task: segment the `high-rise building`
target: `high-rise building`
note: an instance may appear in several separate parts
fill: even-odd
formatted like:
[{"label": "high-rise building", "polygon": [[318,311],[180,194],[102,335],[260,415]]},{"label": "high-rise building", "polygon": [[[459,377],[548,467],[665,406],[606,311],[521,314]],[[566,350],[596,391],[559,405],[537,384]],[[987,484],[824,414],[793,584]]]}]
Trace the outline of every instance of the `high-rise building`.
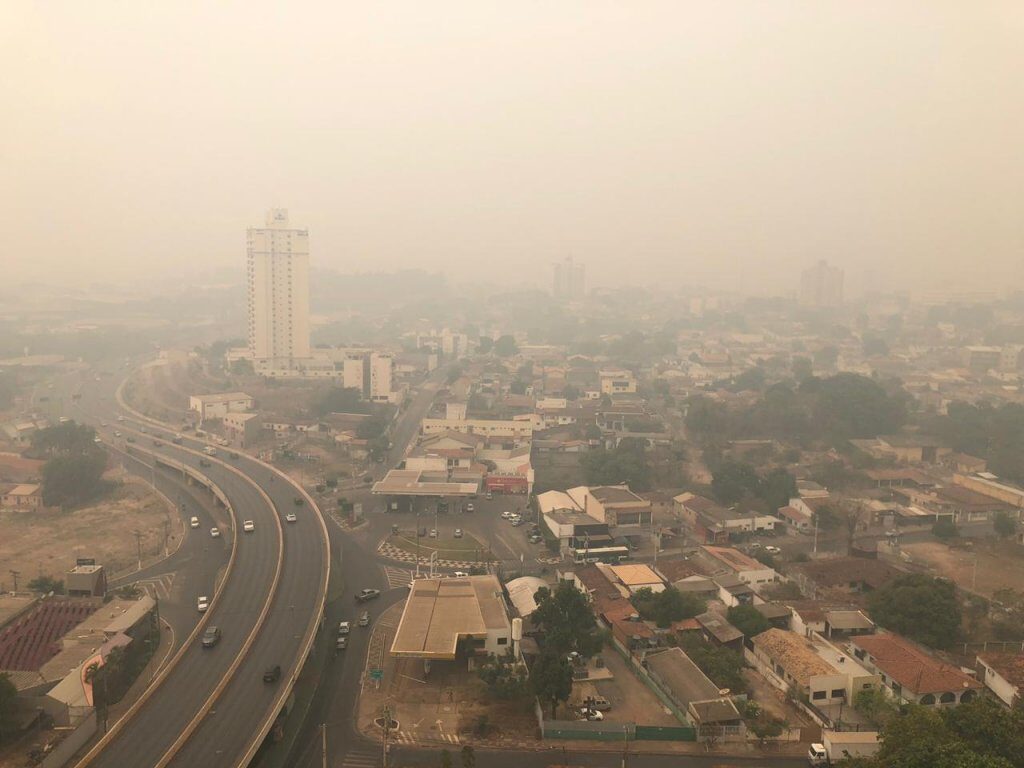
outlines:
[{"label": "high-rise building", "polygon": [[571,300],[584,298],[585,293],[585,264],[575,263],[571,256],[566,259],[554,265],[553,290],[554,297]]},{"label": "high-rise building", "polygon": [[829,266],[826,261],[822,260],[802,272],[800,291],[800,304],[809,307],[836,307],[842,304],[844,272],[841,268]]},{"label": "high-rise building", "polygon": [[373,402],[390,402],[392,395],[393,359],[390,354],[374,352],[369,355],[369,377],[368,398]]},{"label": "high-rise building", "polygon": [[287,209],[270,209],[266,216],[266,227],[247,229],[248,335],[250,353],[257,368],[292,369],[296,361],[310,357],[309,293],[309,257],[308,230],[289,228]]}]

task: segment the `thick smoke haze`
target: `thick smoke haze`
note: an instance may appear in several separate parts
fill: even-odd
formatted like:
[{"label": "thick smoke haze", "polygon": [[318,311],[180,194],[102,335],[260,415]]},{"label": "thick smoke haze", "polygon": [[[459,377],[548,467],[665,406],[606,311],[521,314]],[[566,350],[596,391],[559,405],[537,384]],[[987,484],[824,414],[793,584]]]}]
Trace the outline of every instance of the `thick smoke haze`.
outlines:
[{"label": "thick smoke haze", "polygon": [[550,284],[551,262],[569,254],[586,263],[593,284],[706,284],[749,292],[792,292],[802,266],[823,258],[845,269],[850,287],[1007,289],[1024,285],[1024,142],[1024,5],[1019,2],[570,2],[208,3],[14,2],[0,6],[0,159],[0,249],[7,279],[89,283],[175,278],[243,267],[246,226],[259,225],[268,206],[289,207],[293,224],[310,228],[313,264],[343,272],[422,268],[460,278]]}]

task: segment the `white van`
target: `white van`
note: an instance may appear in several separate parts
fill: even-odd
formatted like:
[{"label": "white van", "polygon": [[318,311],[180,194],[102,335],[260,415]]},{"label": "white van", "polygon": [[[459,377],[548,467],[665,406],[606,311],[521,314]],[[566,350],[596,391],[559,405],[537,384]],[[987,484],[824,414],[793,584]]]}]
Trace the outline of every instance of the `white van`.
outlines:
[{"label": "white van", "polygon": [[206,455],[213,456],[217,454],[217,449],[213,446],[208,446],[204,448],[204,452]]}]

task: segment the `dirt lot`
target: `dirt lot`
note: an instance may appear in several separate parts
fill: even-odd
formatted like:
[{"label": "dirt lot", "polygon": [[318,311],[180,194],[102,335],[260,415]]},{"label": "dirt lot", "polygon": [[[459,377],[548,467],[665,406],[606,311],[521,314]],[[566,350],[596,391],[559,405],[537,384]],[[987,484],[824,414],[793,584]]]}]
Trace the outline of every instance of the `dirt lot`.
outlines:
[{"label": "dirt lot", "polygon": [[[985,596],[991,596],[995,591],[1005,588],[1019,589],[1024,582],[1024,554],[1020,547],[1010,542],[987,540],[974,542],[970,548],[952,548],[939,542],[925,542],[902,545],[902,549],[910,555],[914,562],[925,564],[935,570],[937,574],[946,577],[966,589],[970,589]],[[975,576],[975,561],[977,565]]]},{"label": "dirt lot", "polygon": [[605,721],[660,726],[679,726],[679,722],[654,694],[631,670],[623,658],[613,648],[606,648],[602,655],[605,664],[614,676],[610,679],[574,685],[573,698],[574,702],[585,697],[588,687],[591,686],[612,705],[612,709],[604,713]]},{"label": "dirt lot", "polygon": [[49,575],[60,580],[78,557],[92,557],[107,568],[108,577],[123,571],[134,570],[137,565],[136,529],[142,533],[143,563],[159,558],[163,552],[165,521],[169,521],[169,547],[173,548],[183,533],[183,524],[161,498],[152,494],[145,486],[132,481],[118,487],[105,498],[92,505],[64,513],[56,512],[34,513],[3,510],[0,514],[0,563],[4,564],[0,580],[3,589],[11,588],[9,569],[21,572],[19,588],[38,575]]}]

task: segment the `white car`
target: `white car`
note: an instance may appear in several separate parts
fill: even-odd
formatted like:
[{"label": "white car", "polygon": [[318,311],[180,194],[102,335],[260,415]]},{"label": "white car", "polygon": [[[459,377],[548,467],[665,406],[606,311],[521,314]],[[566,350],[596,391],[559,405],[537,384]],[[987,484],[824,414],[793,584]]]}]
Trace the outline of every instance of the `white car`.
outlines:
[{"label": "white car", "polygon": [[779,547],[772,545],[768,545],[764,547],[764,551],[770,554],[777,554],[781,552],[781,550]]},{"label": "white car", "polygon": [[342,621],[339,623],[338,634],[340,636],[344,636],[349,635],[350,631],[350,622],[346,621]]},{"label": "white car", "polygon": [[243,532],[253,532],[255,529],[254,521],[250,520],[245,520],[243,523]]},{"label": "white car", "polygon": [[199,518],[195,516],[190,517],[190,526],[193,530],[199,528],[200,524]]},{"label": "white car", "polygon": [[603,721],[603,714],[598,710],[594,710],[586,708],[582,708],[579,713],[581,720],[594,721]]},{"label": "white car", "polygon": [[468,572],[460,571],[454,571],[452,575],[453,577],[458,578],[467,577],[470,575]]},{"label": "white car", "polygon": [[199,596],[197,602],[197,609],[200,613],[204,612],[208,609],[209,605],[209,601],[207,596]]},{"label": "white car", "polygon": [[297,517],[294,513],[290,513],[286,514],[285,519],[289,523],[293,523],[297,521]]},{"label": "white car", "polygon": [[210,529],[210,534],[211,538],[220,538],[221,533],[218,527],[214,527]]},{"label": "white car", "polygon": [[515,513],[510,510],[506,510],[501,513],[501,518],[508,520],[514,517]]}]

